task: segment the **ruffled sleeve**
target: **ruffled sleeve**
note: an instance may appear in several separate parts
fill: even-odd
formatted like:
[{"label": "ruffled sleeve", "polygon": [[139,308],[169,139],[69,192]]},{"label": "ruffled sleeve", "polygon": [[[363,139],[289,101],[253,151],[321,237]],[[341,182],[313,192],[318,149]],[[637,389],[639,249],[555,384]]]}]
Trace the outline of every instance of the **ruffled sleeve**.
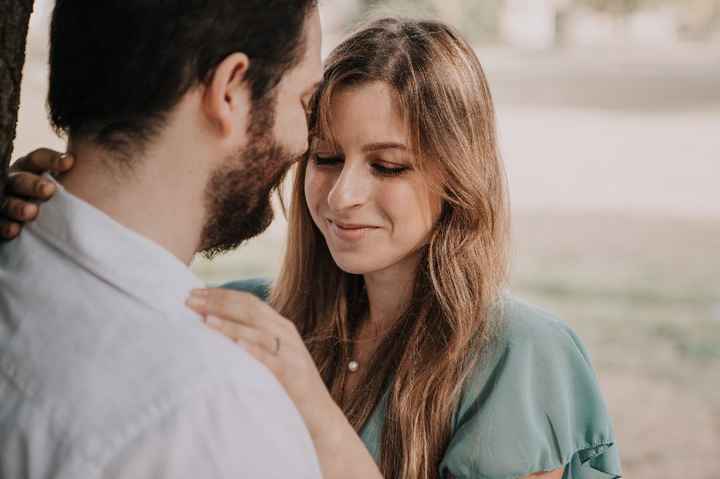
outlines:
[{"label": "ruffled sleeve", "polygon": [[502,329],[493,349],[484,356],[465,387],[455,419],[454,433],[440,467],[442,477],[454,476],[459,479],[516,479],[538,472],[565,468],[564,479],[613,479],[621,476],[619,456],[610,419],[585,347],[567,325],[542,311],[512,299],[507,299],[502,308]]}]

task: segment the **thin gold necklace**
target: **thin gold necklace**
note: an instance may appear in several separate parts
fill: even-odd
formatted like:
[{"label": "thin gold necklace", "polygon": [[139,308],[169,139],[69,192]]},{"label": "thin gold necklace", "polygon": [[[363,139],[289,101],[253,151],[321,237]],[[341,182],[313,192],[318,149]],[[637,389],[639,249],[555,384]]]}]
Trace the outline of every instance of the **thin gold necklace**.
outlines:
[{"label": "thin gold necklace", "polygon": [[[352,340],[353,343],[360,343],[374,341],[386,334],[392,327],[392,326],[384,328],[381,332],[377,333],[370,338],[356,339]],[[347,368],[350,373],[358,372],[360,364],[356,359],[352,358],[348,363]]]}]

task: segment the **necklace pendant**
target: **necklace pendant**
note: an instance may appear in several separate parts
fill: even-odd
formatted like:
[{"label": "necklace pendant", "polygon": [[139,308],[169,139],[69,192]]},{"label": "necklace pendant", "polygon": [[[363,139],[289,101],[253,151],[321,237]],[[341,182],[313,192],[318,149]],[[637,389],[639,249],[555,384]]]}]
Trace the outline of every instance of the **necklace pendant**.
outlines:
[{"label": "necklace pendant", "polygon": [[351,372],[355,372],[358,370],[359,366],[358,362],[354,360],[353,360],[349,362],[348,366],[348,370]]}]

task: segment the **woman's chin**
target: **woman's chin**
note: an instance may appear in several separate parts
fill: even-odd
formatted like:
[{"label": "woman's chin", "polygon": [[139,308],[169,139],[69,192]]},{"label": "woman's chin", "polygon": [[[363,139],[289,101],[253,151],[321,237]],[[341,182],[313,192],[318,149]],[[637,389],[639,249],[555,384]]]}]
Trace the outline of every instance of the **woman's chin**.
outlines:
[{"label": "woman's chin", "polygon": [[336,263],[339,268],[346,273],[351,274],[359,275],[363,275],[374,271],[366,266],[357,264],[344,264]]},{"label": "woman's chin", "polygon": [[337,266],[343,271],[350,274],[362,275],[370,273],[379,269],[373,262],[368,261],[367,257],[362,258],[358,256],[341,254],[337,255],[333,254],[332,256]]}]

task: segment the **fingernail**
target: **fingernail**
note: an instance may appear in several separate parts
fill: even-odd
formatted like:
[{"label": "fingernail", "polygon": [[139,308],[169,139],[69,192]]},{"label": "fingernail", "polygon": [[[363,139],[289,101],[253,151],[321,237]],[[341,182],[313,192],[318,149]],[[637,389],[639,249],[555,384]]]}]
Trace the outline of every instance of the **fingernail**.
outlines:
[{"label": "fingernail", "polygon": [[19,232],[19,227],[16,223],[12,223],[4,226],[2,230],[3,234],[4,237],[8,239],[14,238]]},{"label": "fingernail", "polygon": [[221,320],[217,317],[212,315],[208,315],[206,318],[206,324],[211,327],[215,328],[220,327],[221,323]]},{"label": "fingernail", "polygon": [[186,303],[188,306],[194,309],[199,309],[205,306],[206,302],[205,298],[199,296],[193,295],[192,295],[187,299]]},{"label": "fingernail", "polygon": [[73,154],[66,153],[59,156],[56,161],[56,167],[60,169],[65,169],[70,167],[73,163],[74,159],[72,155]]},{"label": "fingernail", "polygon": [[44,182],[42,183],[41,183],[39,187],[40,193],[41,195],[46,197],[51,195],[53,193],[54,189],[54,185],[50,183]]},{"label": "fingernail", "polygon": [[24,206],[22,211],[24,219],[28,219],[34,216],[37,212],[37,207],[34,205],[29,204]]},{"label": "fingernail", "polygon": [[201,297],[207,297],[208,293],[208,290],[205,288],[200,288],[198,289],[194,289],[191,291],[191,295]]}]

